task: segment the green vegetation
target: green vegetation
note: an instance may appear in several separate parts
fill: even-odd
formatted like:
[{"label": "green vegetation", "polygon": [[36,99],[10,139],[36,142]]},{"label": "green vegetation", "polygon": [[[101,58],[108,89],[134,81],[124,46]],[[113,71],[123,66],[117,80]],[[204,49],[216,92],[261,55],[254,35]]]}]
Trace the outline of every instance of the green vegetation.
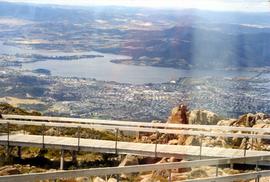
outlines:
[{"label": "green vegetation", "polygon": [[10,104],[4,103],[0,103],[0,114],[11,114],[26,115],[30,115],[39,116],[42,114],[36,111],[30,111],[32,112],[26,111],[26,110],[11,106]]}]

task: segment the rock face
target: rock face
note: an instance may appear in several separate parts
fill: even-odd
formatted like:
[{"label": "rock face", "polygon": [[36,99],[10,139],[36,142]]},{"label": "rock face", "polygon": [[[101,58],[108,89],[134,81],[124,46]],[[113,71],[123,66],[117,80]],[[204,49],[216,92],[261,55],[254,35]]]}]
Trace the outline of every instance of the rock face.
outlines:
[{"label": "rock face", "polygon": [[238,126],[243,126],[250,127],[254,126],[258,122],[264,123],[262,122],[269,120],[270,116],[263,113],[257,113],[255,114],[249,113],[244,115],[243,115],[239,117],[238,122],[235,124]]},{"label": "rock face", "polygon": [[194,110],[189,113],[188,122],[189,124],[193,124],[208,125],[216,125],[222,118],[220,117],[216,114],[212,112],[205,110]]},{"label": "rock face", "polygon": [[[270,116],[266,114],[262,113],[257,113],[255,114],[249,113],[239,117],[238,119],[232,119],[222,120],[218,122],[218,125],[225,126],[244,127],[263,128],[270,128]],[[220,140],[224,143],[223,146],[225,145],[230,146],[234,146],[242,149],[246,147],[246,143],[247,143],[247,147],[248,149],[267,150],[267,147],[268,149],[270,143],[269,140],[255,139],[249,139],[247,142],[245,139],[237,138],[228,138]],[[237,132],[237,133],[241,134],[242,132],[241,131]],[[258,133],[260,134],[264,134],[263,131],[262,133]]]},{"label": "rock face", "polygon": [[167,123],[180,124],[188,124],[187,114],[188,110],[186,106],[184,105],[179,105],[179,106],[172,109],[171,114],[168,119],[167,122]]},{"label": "rock face", "polygon": [[234,119],[220,120],[218,123],[218,125],[229,126],[235,126],[248,127],[252,127],[259,124],[270,124],[270,116],[266,114],[262,113],[257,113],[255,114],[249,113],[244,115],[243,115],[238,118],[239,119]]}]

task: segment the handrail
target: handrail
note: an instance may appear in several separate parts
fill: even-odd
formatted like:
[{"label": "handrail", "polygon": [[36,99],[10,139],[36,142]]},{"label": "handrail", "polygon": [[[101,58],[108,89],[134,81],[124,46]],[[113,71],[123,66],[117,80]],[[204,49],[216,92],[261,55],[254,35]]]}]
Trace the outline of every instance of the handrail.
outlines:
[{"label": "handrail", "polygon": [[241,181],[245,180],[258,179],[262,177],[265,177],[270,176],[270,170],[266,170],[264,171],[258,171],[246,173],[236,174],[235,175],[223,176],[216,177],[204,178],[188,180],[184,180],[183,182],[232,182],[237,180],[241,180]]},{"label": "handrail", "polygon": [[167,134],[176,134],[183,135],[200,136],[220,137],[231,138],[235,137],[240,138],[253,138],[270,139],[270,135],[255,134],[227,133],[223,133],[214,131],[197,131],[183,130],[169,129],[151,128],[133,127],[127,126],[123,126],[101,125],[80,124],[72,123],[68,123],[46,122],[26,121],[10,120],[0,120],[0,124],[8,124],[6,123],[19,125],[40,126],[58,127],[73,128],[79,128],[77,127],[88,129],[100,129],[113,130],[118,129],[121,131],[125,131],[144,132],[153,133],[157,132]]},{"label": "handrail", "polygon": [[[270,159],[270,155],[266,155],[264,156],[243,157],[237,158],[225,158],[213,159],[199,160],[183,162],[164,163],[160,164],[155,164],[139,165],[119,167],[96,168],[88,169],[73,170],[63,171],[50,172],[40,173],[25,174],[17,175],[4,176],[0,176],[0,182],[28,181],[33,181],[50,179],[71,178],[86,176],[104,176],[113,174],[132,173],[142,172],[146,171],[163,170],[167,170],[181,168],[187,168],[203,166],[212,166],[210,165],[216,166],[226,164],[238,163],[253,162],[261,161]],[[269,171],[266,172],[262,171],[260,173],[264,175],[269,173]]]},{"label": "handrail", "polygon": [[159,127],[163,128],[186,129],[191,129],[212,130],[233,131],[254,132],[259,132],[270,133],[270,128],[258,128],[240,127],[230,126],[208,125],[180,124],[160,123],[149,123],[145,122],[125,121],[109,120],[91,119],[75,118],[59,117],[37,116],[14,115],[3,115],[3,119],[23,120],[38,121],[56,122],[77,123],[92,124],[92,125],[96,124],[105,125],[125,126],[144,127],[159,128]]}]

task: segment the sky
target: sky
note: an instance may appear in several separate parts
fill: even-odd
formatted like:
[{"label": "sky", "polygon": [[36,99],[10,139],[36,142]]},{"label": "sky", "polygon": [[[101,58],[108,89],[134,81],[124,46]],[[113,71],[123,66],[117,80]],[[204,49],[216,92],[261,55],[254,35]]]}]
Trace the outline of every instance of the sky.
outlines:
[{"label": "sky", "polygon": [[177,9],[190,8],[206,10],[227,11],[255,11],[270,12],[270,5],[269,0],[52,0],[5,0],[11,2],[23,2],[27,3],[48,4],[67,5],[90,6],[100,6],[113,5],[117,6],[140,7],[163,8],[172,8]]}]

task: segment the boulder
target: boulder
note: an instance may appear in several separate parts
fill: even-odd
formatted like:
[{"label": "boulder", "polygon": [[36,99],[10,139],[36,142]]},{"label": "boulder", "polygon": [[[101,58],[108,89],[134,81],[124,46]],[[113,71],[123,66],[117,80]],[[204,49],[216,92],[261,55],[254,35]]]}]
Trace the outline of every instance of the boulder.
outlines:
[{"label": "boulder", "polygon": [[172,139],[174,140],[170,140],[168,143],[168,145],[178,145],[179,143],[180,142],[176,139]]},{"label": "boulder", "polygon": [[269,115],[262,113],[257,113],[255,114],[250,113],[240,116],[236,124],[238,126],[242,126],[251,127],[256,124],[257,124],[258,121],[262,122],[264,120],[268,121],[269,117]]},{"label": "boulder", "polygon": [[260,119],[256,121],[256,125],[259,124],[270,124],[270,119],[262,119],[264,120]]},{"label": "boulder", "polygon": [[187,136],[183,135],[179,135],[177,136],[178,140],[178,144],[180,145],[183,145],[185,143]]},{"label": "boulder", "polygon": [[208,125],[216,125],[222,118],[220,117],[216,114],[212,112],[205,110],[194,110],[189,113],[189,121],[188,119],[189,124],[193,124]]},{"label": "boulder", "polygon": [[51,128],[45,132],[45,135],[54,136],[59,136],[59,131],[55,128]]},{"label": "boulder", "polygon": [[123,166],[138,165],[139,164],[138,159],[136,156],[128,155],[127,154],[123,161],[119,164],[119,166]]},{"label": "boulder", "polygon": [[254,115],[250,113],[243,115],[239,117],[238,121],[235,123],[237,127],[238,126],[242,126],[251,127],[256,124],[255,115]]},{"label": "boulder", "polygon": [[[257,147],[255,148],[261,149],[259,148],[263,147],[263,145],[268,145],[270,144],[270,140],[257,138],[258,139],[254,139],[253,144],[255,146]],[[270,124],[257,124],[252,127],[254,128],[270,128]],[[268,134],[269,136],[269,133],[261,132],[257,134],[265,135],[263,134]]]},{"label": "boulder", "polygon": [[109,182],[117,182],[117,179],[113,178],[109,178],[108,181]]},{"label": "boulder", "polygon": [[[124,159],[123,159],[119,165],[119,167],[127,166],[138,165],[139,163],[139,158],[136,156],[130,155],[126,155]],[[136,173],[122,173],[120,176],[121,182],[122,180],[125,181],[127,180],[127,181],[133,176],[138,174]]]},{"label": "boulder", "polygon": [[187,113],[188,110],[186,106],[184,105],[180,105],[172,109],[171,114],[168,119],[167,122],[167,123],[176,124],[188,124]]},{"label": "boulder", "polygon": [[3,166],[5,167],[1,167],[0,170],[0,176],[11,175],[20,174],[21,173],[16,167],[10,166]]},{"label": "boulder", "polygon": [[218,121],[217,125],[222,126],[232,126],[239,120],[235,119],[230,119],[226,120],[222,120]]},{"label": "boulder", "polygon": [[161,160],[156,163],[157,164],[167,163],[167,158],[163,157],[165,158],[162,158]]},{"label": "boulder", "polygon": [[201,169],[194,169],[190,172],[189,176],[190,174],[190,178],[194,179],[195,178],[205,178],[209,177],[206,171],[207,170]]},{"label": "boulder", "polygon": [[95,177],[93,180],[93,182],[107,182],[105,180],[99,177]]},{"label": "boulder", "polygon": [[256,120],[264,120],[270,118],[270,116],[267,114],[261,113],[257,113],[255,114]]},{"label": "boulder", "polygon": [[184,145],[198,145],[199,144],[199,140],[194,136],[187,136],[186,141],[185,139]]},{"label": "boulder", "polygon": [[[190,172],[191,170],[191,168],[176,168],[178,169],[174,169],[173,168],[172,173],[181,173]],[[185,160],[174,158],[176,157],[172,157],[167,161],[170,162],[185,162]]]},{"label": "boulder", "polygon": [[174,157],[170,157],[172,158],[169,158],[168,162],[178,162],[182,161],[182,159],[178,159]]}]

